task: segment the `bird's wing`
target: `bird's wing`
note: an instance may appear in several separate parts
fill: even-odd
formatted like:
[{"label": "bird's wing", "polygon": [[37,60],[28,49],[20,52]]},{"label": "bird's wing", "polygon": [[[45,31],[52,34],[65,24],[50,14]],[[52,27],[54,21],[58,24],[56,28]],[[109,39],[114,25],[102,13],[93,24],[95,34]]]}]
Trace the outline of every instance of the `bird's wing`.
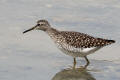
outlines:
[{"label": "bird's wing", "polygon": [[116,42],[113,40],[109,40],[100,38],[96,38],[83,33],[76,32],[70,31],[62,31],[60,32],[63,37],[64,37],[65,41],[67,44],[76,48],[87,48],[96,47],[100,47]]}]

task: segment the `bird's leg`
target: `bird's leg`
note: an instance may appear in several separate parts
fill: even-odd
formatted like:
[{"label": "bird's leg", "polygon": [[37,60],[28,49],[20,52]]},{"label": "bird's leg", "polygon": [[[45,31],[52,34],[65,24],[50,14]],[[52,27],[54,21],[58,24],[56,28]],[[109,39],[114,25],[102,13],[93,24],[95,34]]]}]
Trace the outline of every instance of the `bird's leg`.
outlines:
[{"label": "bird's leg", "polygon": [[74,70],[76,66],[76,58],[72,58],[74,59],[73,65]]},{"label": "bird's leg", "polygon": [[87,67],[90,63],[86,55],[85,57],[84,57],[87,62],[85,66],[83,67],[87,68]]}]

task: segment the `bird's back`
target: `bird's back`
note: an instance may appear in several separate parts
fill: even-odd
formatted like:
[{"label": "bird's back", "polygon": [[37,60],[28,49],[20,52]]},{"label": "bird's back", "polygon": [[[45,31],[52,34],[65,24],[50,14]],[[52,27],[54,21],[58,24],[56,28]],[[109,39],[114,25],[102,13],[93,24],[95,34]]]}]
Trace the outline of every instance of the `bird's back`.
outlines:
[{"label": "bird's back", "polygon": [[100,47],[108,45],[113,43],[116,41],[112,40],[104,39],[100,38],[96,38],[83,33],[76,32],[70,31],[61,31],[60,34],[61,35],[65,38],[66,43],[70,45],[75,47],[76,48],[85,48],[96,47]]}]

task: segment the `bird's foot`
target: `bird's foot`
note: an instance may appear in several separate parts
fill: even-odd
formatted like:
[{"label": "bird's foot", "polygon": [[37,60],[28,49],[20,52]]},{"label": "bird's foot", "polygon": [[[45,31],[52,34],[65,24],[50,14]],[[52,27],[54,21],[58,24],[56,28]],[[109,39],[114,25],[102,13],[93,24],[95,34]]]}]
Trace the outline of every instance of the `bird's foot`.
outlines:
[{"label": "bird's foot", "polygon": [[71,65],[66,69],[76,69],[76,66],[71,66]]},{"label": "bird's foot", "polygon": [[86,67],[84,66],[80,66],[79,69],[86,69]]}]

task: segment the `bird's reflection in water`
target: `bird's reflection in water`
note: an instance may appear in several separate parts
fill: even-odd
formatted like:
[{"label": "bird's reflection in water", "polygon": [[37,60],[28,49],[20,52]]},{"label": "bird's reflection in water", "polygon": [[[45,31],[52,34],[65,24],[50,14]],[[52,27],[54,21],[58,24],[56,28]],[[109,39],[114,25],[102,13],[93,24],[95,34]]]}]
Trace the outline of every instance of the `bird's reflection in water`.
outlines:
[{"label": "bird's reflection in water", "polygon": [[90,73],[89,71],[88,73],[88,70],[84,68],[78,68],[74,69],[65,69],[55,74],[55,76],[51,79],[54,80],[96,80]]}]

